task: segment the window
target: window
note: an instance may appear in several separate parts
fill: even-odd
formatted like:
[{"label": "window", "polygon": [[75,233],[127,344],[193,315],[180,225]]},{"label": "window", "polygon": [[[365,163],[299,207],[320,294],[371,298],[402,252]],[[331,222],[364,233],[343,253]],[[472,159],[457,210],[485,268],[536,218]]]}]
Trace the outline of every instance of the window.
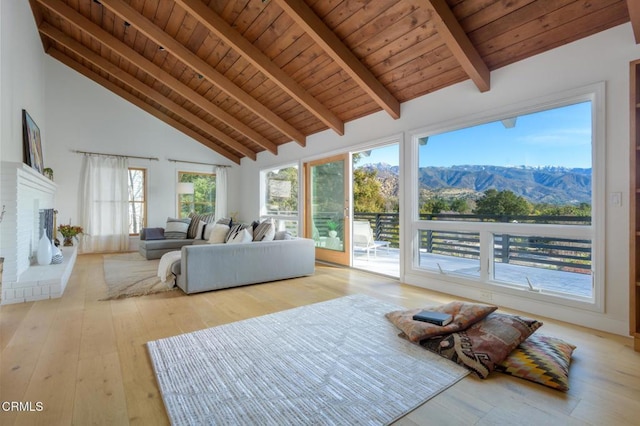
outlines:
[{"label": "window", "polygon": [[215,214],[216,175],[212,173],[179,172],[178,178],[178,182],[193,184],[193,194],[178,194],[178,207],[179,217],[184,218],[188,217],[191,212],[199,214]]},{"label": "window", "polygon": [[278,231],[285,230],[289,231],[292,235],[297,236],[300,222],[298,204],[298,193],[299,171],[298,165],[294,164],[272,169],[265,170],[261,172],[261,214],[262,218],[273,218]]},{"label": "window", "polygon": [[414,148],[417,152],[417,168],[414,189],[417,214],[414,218],[417,248],[413,264],[415,268],[440,275],[445,280],[465,280],[499,287],[505,291],[524,290],[534,297],[540,294],[597,306],[601,286],[593,276],[601,259],[592,241],[597,241],[600,219],[597,214],[596,180],[598,157],[605,154],[598,148],[599,130],[597,124],[600,120],[598,104],[603,90],[594,85],[591,92],[547,102],[541,107],[526,107],[512,115],[468,127],[460,127],[447,131],[414,133]]},{"label": "window", "polygon": [[146,226],[146,170],[139,168],[129,168],[128,173],[129,224],[129,235],[138,235],[141,229]]}]

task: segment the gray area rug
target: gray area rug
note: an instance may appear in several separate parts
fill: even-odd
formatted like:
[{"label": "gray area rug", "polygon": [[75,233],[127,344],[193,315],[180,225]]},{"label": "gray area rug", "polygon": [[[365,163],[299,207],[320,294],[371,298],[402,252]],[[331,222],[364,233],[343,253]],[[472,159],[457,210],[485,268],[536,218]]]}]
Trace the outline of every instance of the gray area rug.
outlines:
[{"label": "gray area rug", "polygon": [[386,312],[402,308],[362,295],[354,295],[146,343],[148,348],[166,409],[173,425],[219,424],[266,425],[359,425],[388,424],[406,414],[466,376],[468,371],[454,363],[398,337],[398,330],[383,316]]},{"label": "gray area rug", "polygon": [[148,260],[136,252],[132,253],[112,254],[103,256],[104,272],[104,278],[107,285],[106,297],[99,300],[107,300],[152,294],[161,292],[174,290],[173,282],[162,283],[157,275],[159,260]]}]

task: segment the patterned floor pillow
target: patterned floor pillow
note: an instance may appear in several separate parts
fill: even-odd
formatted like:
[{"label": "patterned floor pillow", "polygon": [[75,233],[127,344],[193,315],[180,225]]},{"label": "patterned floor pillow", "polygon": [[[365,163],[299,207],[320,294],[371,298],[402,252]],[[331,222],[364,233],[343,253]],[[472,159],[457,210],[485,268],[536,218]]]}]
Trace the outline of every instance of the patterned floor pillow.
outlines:
[{"label": "patterned floor pillow", "polygon": [[[481,320],[497,309],[497,306],[457,301],[446,304],[413,309],[389,312],[384,316],[404,333],[402,337],[406,338],[415,343],[417,343],[426,338],[434,336],[441,335],[465,329],[471,325]],[[413,316],[425,309],[450,314],[453,316],[452,322],[445,326],[441,326],[419,321],[413,320]]]},{"label": "patterned floor pillow", "polygon": [[569,369],[572,354],[576,346],[554,337],[534,334],[518,346],[503,362],[496,366],[497,371],[545,385],[566,392],[569,388]]},{"label": "patterned floor pillow", "polygon": [[457,363],[472,371],[479,377],[484,379],[494,370],[496,366],[506,359],[512,351],[538,329],[543,324],[534,319],[494,312],[465,330],[423,340],[419,344],[425,348]]}]

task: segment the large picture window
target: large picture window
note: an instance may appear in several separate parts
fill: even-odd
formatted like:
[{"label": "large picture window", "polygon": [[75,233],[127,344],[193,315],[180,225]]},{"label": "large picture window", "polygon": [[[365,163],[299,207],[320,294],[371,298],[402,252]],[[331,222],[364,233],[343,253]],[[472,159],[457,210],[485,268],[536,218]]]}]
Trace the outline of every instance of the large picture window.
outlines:
[{"label": "large picture window", "polygon": [[276,168],[261,171],[261,218],[273,218],[278,230],[288,230],[292,235],[297,236],[300,221],[298,204],[299,184],[299,169],[297,163]]},{"label": "large picture window", "polygon": [[193,183],[193,193],[181,194],[178,195],[178,207],[179,217],[184,218],[188,217],[191,212],[199,214],[215,214],[216,188],[216,175],[212,173],[186,172],[179,171],[178,176],[178,182],[185,183]]},{"label": "large picture window", "polygon": [[593,303],[597,293],[592,275],[596,258],[593,245],[596,216],[594,188],[596,165],[594,143],[595,139],[596,93],[588,93],[569,99],[559,100],[502,118],[452,130],[414,135],[417,158],[415,190],[417,216],[414,220],[417,228],[414,267],[454,279],[472,280],[505,288],[525,290],[537,294]]}]

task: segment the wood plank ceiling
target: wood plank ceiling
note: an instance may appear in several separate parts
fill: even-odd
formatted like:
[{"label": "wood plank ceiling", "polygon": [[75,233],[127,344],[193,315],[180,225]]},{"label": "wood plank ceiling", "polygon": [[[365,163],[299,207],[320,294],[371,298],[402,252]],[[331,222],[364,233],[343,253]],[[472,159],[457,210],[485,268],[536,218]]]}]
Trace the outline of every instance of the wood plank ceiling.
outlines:
[{"label": "wood plank ceiling", "polygon": [[309,0],[29,0],[46,53],[237,164],[244,157],[255,160],[258,152],[267,151],[277,155],[279,145],[291,142],[304,146],[308,135],[327,129],[344,134],[344,123],[384,109],[393,118],[400,117],[401,103],[470,78],[481,92],[490,90],[490,71],[629,21],[631,16],[634,32],[639,35],[638,11],[633,0]]}]

